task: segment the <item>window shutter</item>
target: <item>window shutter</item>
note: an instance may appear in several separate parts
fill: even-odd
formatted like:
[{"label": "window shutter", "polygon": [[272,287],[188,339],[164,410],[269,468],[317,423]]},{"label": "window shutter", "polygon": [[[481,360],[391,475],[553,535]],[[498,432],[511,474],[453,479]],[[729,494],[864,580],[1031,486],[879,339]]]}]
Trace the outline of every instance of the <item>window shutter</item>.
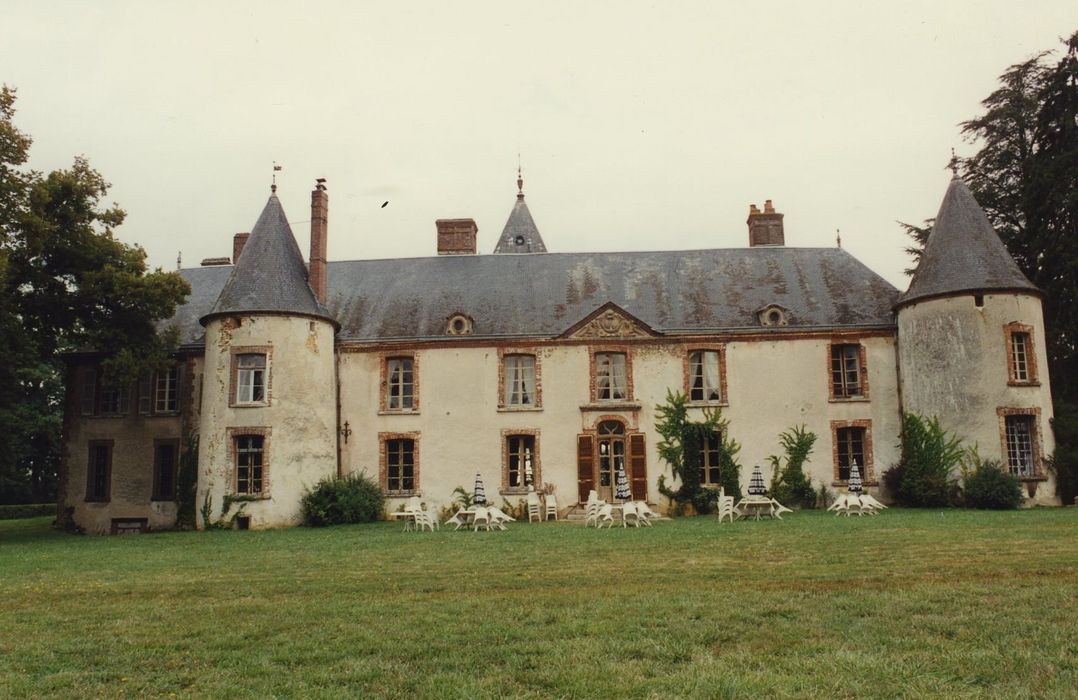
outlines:
[{"label": "window shutter", "polygon": [[579,501],[582,503],[587,501],[590,491],[594,489],[594,440],[592,436],[581,434],[578,438],[578,489]]},{"label": "window shutter", "polygon": [[647,500],[647,493],[646,453],[645,446],[645,435],[637,433],[629,435],[630,475],[632,496],[634,500]]}]

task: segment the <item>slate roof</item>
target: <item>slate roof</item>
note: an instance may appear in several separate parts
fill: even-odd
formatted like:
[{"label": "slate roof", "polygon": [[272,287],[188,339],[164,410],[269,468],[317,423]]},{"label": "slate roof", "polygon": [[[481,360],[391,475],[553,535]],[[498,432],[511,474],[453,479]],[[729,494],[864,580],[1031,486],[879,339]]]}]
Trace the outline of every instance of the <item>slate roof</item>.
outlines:
[{"label": "slate roof", "polygon": [[[468,314],[474,321],[472,337],[556,337],[608,301],[614,303],[662,334],[747,330],[779,333],[795,329],[894,327],[892,309],[900,292],[841,248],[762,248],[610,253],[550,253],[543,255],[482,255],[329,262],[327,305],[341,325],[338,338],[343,341],[365,341],[446,338],[446,322],[454,313]],[[184,345],[198,344],[203,330],[197,323],[226,281],[230,267],[186,270],[182,273],[194,290],[188,303],[176,313]],[[760,327],[755,313],[771,303],[787,309],[788,327]]]},{"label": "slate roof", "polygon": [[274,193],[268,200],[247,241],[239,258],[231,268],[231,274],[211,310],[199,320],[203,323],[212,316],[235,313],[269,312],[326,318],[332,320],[332,316],[317,300],[308,283],[308,272],[278,197]]},{"label": "slate roof", "polygon": [[1039,292],[1023,274],[1009,253],[965,183],[956,178],[951,182],[945,195],[921,260],[908,289],[897,302],[899,306],[927,298],[962,292],[1000,290],[1025,290]]},{"label": "slate roof", "polygon": [[497,254],[514,253],[546,253],[547,249],[524,199],[522,188],[522,180],[518,178],[518,185],[519,189],[516,201],[507,220],[497,244],[493,252]]}]

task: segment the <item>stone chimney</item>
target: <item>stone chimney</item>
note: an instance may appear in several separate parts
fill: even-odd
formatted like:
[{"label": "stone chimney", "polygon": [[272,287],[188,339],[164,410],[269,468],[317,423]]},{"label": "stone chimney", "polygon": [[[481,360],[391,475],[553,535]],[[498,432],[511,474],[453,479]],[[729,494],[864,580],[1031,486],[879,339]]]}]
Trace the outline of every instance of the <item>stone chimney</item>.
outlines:
[{"label": "stone chimney", "polygon": [[476,240],[478,228],[474,220],[469,218],[467,219],[444,219],[436,220],[437,236],[437,255],[473,255],[477,253]]},{"label": "stone chimney", "polygon": [[328,227],[328,196],[323,178],[318,178],[316,188],[312,191],[311,206],[311,230],[308,281],[319,303],[325,304],[326,298],[326,262]]},{"label": "stone chimney", "polygon": [[776,212],[770,199],[765,201],[764,208],[762,212],[757,208],[755,204],[751,204],[747,222],[749,229],[749,247],[764,246],[784,246],[784,237],[783,214]]},{"label": "stone chimney", "polygon": [[247,232],[245,233],[238,233],[234,234],[233,247],[232,263],[237,264],[243,249],[251,233]]}]

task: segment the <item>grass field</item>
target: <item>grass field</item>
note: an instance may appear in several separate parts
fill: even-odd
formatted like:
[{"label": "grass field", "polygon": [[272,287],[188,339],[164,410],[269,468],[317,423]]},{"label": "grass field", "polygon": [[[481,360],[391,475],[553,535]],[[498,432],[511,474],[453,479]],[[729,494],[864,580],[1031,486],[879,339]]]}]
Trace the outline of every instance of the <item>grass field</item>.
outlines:
[{"label": "grass field", "polygon": [[504,533],[402,533],[398,524],[254,532],[169,533],[131,537],[77,537],[51,532],[47,519],[0,522],[0,696],[399,697],[463,698],[538,697],[1076,697],[1078,685],[1078,508],[995,513],[963,511],[888,511],[877,517],[846,520],[821,513],[795,513],[782,522],[741,522],[719,526],[713,518],[685,518],[640,529],[594,531],[572,524],[515,525]]}]

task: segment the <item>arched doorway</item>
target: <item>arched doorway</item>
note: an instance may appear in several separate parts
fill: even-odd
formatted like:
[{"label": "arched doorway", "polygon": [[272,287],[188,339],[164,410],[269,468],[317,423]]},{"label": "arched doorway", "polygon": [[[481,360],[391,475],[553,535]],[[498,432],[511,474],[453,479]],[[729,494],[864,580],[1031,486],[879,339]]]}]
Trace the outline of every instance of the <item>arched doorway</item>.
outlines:
[{"label": "arched doorway", "polygon": [[627,466],[625,461],[626,451],[625,425],[621,422],[616,420],[607,420],[600,423],[597,427],[597,491],[600,499],[614,501],[617,474],[618,470],[626,470]]}]

